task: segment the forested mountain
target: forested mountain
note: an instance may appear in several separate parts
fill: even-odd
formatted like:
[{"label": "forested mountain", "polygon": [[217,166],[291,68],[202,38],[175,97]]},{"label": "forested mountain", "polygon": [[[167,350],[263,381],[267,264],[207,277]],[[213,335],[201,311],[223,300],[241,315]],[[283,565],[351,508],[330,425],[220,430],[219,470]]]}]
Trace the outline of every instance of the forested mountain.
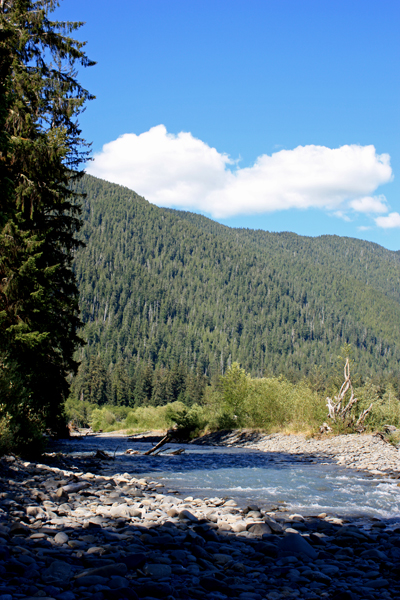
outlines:
[{"label": "forested mountain", "polygon": [[80,302],[87,344],[81,352],[82,366],[73,386],[73,395],[99,402],[136,403],[151,402],[158,405],[178,397],[191,401],[199,397],[207,379],[222,373],[233,360],[255,376],[273,372],[294,378],[306,375],[316,365],[328,371],[344,341],[352,344],[358,371],[365,376],[381,373],[399,374],[400,346],[400,255],[368,242],[335,236],[308,238],[292,234],[228,228],[200,215],[156,207],[126,188],[87,176],[78,185],[78,190],[87,194],[83,207],[84,225],[80,233],[87,246],[77,252],[74,266],[80,290]]}]

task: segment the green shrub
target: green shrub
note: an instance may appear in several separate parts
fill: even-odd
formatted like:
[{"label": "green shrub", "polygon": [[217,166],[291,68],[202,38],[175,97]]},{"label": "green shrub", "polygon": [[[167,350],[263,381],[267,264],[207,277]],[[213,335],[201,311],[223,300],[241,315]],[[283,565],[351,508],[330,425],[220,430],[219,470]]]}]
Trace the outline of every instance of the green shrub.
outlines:
[{"label": "green shrub", "polygon": [[216,426],[212,427],[211,425],[210,429],[225,430],[236,429],[240,427],[237,421],[237,416],[223,409],[217,416],[216,421],[215,419]]},{"label": "green shrub", "polygon": [[175,402],[167,405],[166,417],[168,421],[177,425],[177,432],[178,436],[186,439],[197,437],[202,429],[206,426],[207,422],[203,408],[196,404],[194,404],[189,408],[180,402]]},{"label": "green shrub", "polygon": [[92,412],[90,418],[89,423],[93,431],[98,431],[103,429],[103,410],[99,408],[95,408]]},{"label": "green shrub", "polygon": [[138,420],[135,411],[130,411],[127,416],[125,420],[125,425],[127,429],[136,428],[138,425]]},{"label": "green shrub", "polygon": [[143,407],[138,407],[134,412],[138,423],[138,427],[142,430],[151,430],[166,429],[171,426],[171,422],[167,416],[169,404],[156,407],[149,406]]},{"label": "green shrub", "polygon": [[372,402],[373,406],[371,412],[368,416],[365,423],[369,430],[382,430],[384,426],[388,424],[400,427],[400,401],[393,386],[389,384],[383,390],[368,379],[364,386],[360,387],[355,390],[355,395],[358,399],[356,406],[355,413],[358,415],[361,411],[367,409]]},{"label": "green shrub", "polygon": [[103,405],[102,407],[92,404],[89,417],[88,418],[88,422],[94,431],[100,431],[107,432],[126,429],[131,426],[126,424],[126,420],[131,411],[128,407],[109,405]]},{"label": "green shrub", "polygon": [[226,419],[230,419],[236,423],[236,427],[242,427],[246,418],[246,407],[251,379],[239,365],[235,361],[227,371],[225,376],[221,378],[221,384],[223,395],[223,403],[221,415],[226,415]]},{"label": "green shrub", "polygon": [[206,390],[205,401],[209,429],[230,429],[243,427],[270,430],[288,429],[296,431],[307,430],[321,424],[326,417],[325,401],[319,394],[311,389],[304,380],[295,385],[282,377],[275,377],[252,379],[235,362],[222,379],[220,386],[210,390]]},{"label": "green shrub", "polygon": [[88,401],[80,401],[70,396],[67,400],[65,404],[65,411],[68,422],[72,422],[76,427],[80,428],[84,428],[89,427],[93,410],[95,410],[99,406]]}]

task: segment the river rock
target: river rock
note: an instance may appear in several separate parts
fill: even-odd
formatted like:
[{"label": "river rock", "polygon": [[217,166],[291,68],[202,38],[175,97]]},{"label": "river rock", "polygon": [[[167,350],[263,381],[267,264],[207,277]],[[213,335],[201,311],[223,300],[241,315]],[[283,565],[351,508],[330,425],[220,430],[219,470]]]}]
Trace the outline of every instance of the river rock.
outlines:
[{"label": "river rock", "polygon": [[67,534],[63,532],[60,532],[55,535],[54,540],[57,544],[64,544],[68,542],[69,538]]},{"label": "river rock", "polygon": [[90,569],[76,575],[75,579],[79,579],[83,577],[90,576],[95,576],[99,575],[105,578],[108,578],[114,576],[123,576],[127,573],[128,569],[127,565],[124,563],[116,563],[118,564],[106,565],[101,567]]},{"label": "river rock", "polygon": [[166,598],[171,595],[173,591],[172,587],[166,584],[160,583],[155,583],[151,582],[137,585],[135,589],[137,593],[140,598],[157,598],[162,599]]},{"label": "river rock", "polygon": [[131,514],[130,511],[130,507],[126,504],[121,504],[116,506],[112,506],[110,510],[110,515],[115,518],[123,517],[124,518],[130,518]]},{"label": "river rock", "polygon": [[380,550],[375,548],[371,548],[361,552],[360,556],[364,558],[373,559],[377,559],[387,561],[389,560],[386,554]]},{"label": "river rock", "polygon": [[52,499],[59,501],[60,500],[67,500],[69,496],[65,489],[62,487],[58,489],[51,495]]},{"label": "river rock", "polygon": [[99,585],[104,585],[108,582],[107,578],[97,575],[88,575],[86,576],[85,576],[75,580],[75,586],[78,587],[89,587]]},{"label": "river rock", "polygon": [[119,576],[112,576],[108,582],[109,587],[112,589],[116,589],[125,588],[129,587],[129,581],[125,577]]},{"label": "river rock", "polygon": [[249,505],[244,509],[242,510],[243,514],[247,514],[250,512],[259,512],[260,510],[258,506],[256,505]]},{"label": "river rock", "polygon": [[260,511],[252,510],[247,513],[246,517],[252,519],[261,519],[262,517],[262,515]]},{"label": "river rock", "polygon": [[42,575],[42,579],[44,583],[49,584],[53,584],[61,582],[65,582],[69,581],[72,575],[72,570],[71,565],[63,561],[55,560],[48,568],[43,571]]},{"label": "river rock", "polygon": [[246,522],[242,521],[237,521],[237,522],[232,524],[231,527],[232,531],[233,531],[236,533],[238,533],[246,531],[247,527],[247,526]]},{"label": "river rock", "polygon": [[66,485],[61,488],[64,492],[64,493],[69,494],[76,493],[85,489],[91,488],[91,484],[88,482],[81,481],[83,482],[71,483]]},{"label": "river rock", "polygon": [[258,536],[261,536],[265,534],[271,534],[272,530],[271,529],[267,523],[258,523],[254,524],[251,524],[247,526],[247,530],[251,533]]},{"label": "river rock", "polygon": [[142,553],[138,553],[130,554],[126,555],[123,559],[124,564],[128,567],[126,568],[130,570],[135,570],[140,567],[145,563],[146,559],[146,555]]},{"label": "river rock", "polygon": [[301,535],[297,534],[289,533],[279,540],[278,545],[279,550],[292,553],[296,555],[299,554],[304,554],[312,559],[317,559],[318,553]]},{"label": "river rock", "polygon": [[46,513],[41,507],[37,506],[28,506],[26,509],[26,513],[28,517],[32,517],[36,519],[42,519],[47,517]]},{"label": "river rock", "polygon": [[194,515],[189,511],[185,509],[181,511],[180,511],[178,516],[180,520],[188,520],[192,522],[197,522],[198,520],[196,516]]},{"label": "river rock", "polygon": [[163,564],[146,564],[144,568],[144,573],[152,577],[152,579],[160,579],[172,576],[171,575],[171,567],[167,565]]},{"label": "river rock", "polygon": [[23,523],[19,521],[15,521],[11,526],[9,531],[10,535],[20,535],[22,534],[27,535],[30,533],[30,529]]},{"label": "river rock", "polygon": [[215,562],[215,564],[224,565],[231,561],[232,560],[230,555],[217,553],[213,555],[213,562]]},{"label": "river rock", "polygon": [[283,533],[284,530],[282,526],[273,519],[265,515],[264,520],[265,522],[269,527],[272,532],[278,534]]}]

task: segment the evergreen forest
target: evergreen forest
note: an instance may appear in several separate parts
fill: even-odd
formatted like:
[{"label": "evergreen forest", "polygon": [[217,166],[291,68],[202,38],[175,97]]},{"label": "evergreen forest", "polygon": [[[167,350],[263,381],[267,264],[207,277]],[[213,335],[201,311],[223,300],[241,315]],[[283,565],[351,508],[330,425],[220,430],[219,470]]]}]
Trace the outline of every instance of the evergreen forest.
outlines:
[{"label": "evergreen forest", "polygon": [[294,234],[228,228],[198,214],[156,207],[127,188],[86,175],[74,185],[75,193],[87,195],[82,205],[83,224],[79,235],[85,246],[77,249],[74,256],[74,269],[79,289],[81,315],[84,325],[81,335],[87,343],[75,353],[81,367],[72,381],[71,398],[74,402],[85,401],[99,405],[109,404],[132,407],[159,406],[178,400],[189,406],[200,402],[208,385],[219,380],[233,363],[238,363],[252,378],[282,376],[292,383],[307,378],[317,387],[325,385],[343,345],[350,345],[360,378],[390,379],[398,382],[400,373],[400,254],[369,242],[336,236],[304,237]]}]

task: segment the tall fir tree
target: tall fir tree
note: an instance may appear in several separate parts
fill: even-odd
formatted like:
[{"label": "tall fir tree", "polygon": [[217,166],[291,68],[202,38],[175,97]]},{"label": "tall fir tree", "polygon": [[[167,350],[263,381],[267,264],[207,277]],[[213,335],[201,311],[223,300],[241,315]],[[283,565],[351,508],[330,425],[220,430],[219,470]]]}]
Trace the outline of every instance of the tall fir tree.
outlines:
[{"label": "tall fir tree", "polygon": [[70,35],[82,24],[52,21],[49,16],[58,4],[55,0],[1,0],[0,5],[0,167],[1,171],[0,238],[0,358],[4,366],[0,376],[6,379],[5,387],[12,388],[11,373],[18,372],[19,385],[25,394],[9,395],[10,400],[2,404],[3,417],[9,419],[17,442],[28,444],[38,438],[45,429],[60,430],[63,423],[63,403],[68,392],[67,375],[77,368],[72,354],[81,343],[76,331],[80,323],[78,308],[78,293],[71,265],[74,251],[79,245],[75,236],[80,226],[79,194],[71,193],[70,183],[81,176],[80,165],[88,158],[88,147],[82,138],[77,119],[85,102],[93,97],[76,81],[75,65],[92,66],[83,49],[85,44],[73,39]]}]

